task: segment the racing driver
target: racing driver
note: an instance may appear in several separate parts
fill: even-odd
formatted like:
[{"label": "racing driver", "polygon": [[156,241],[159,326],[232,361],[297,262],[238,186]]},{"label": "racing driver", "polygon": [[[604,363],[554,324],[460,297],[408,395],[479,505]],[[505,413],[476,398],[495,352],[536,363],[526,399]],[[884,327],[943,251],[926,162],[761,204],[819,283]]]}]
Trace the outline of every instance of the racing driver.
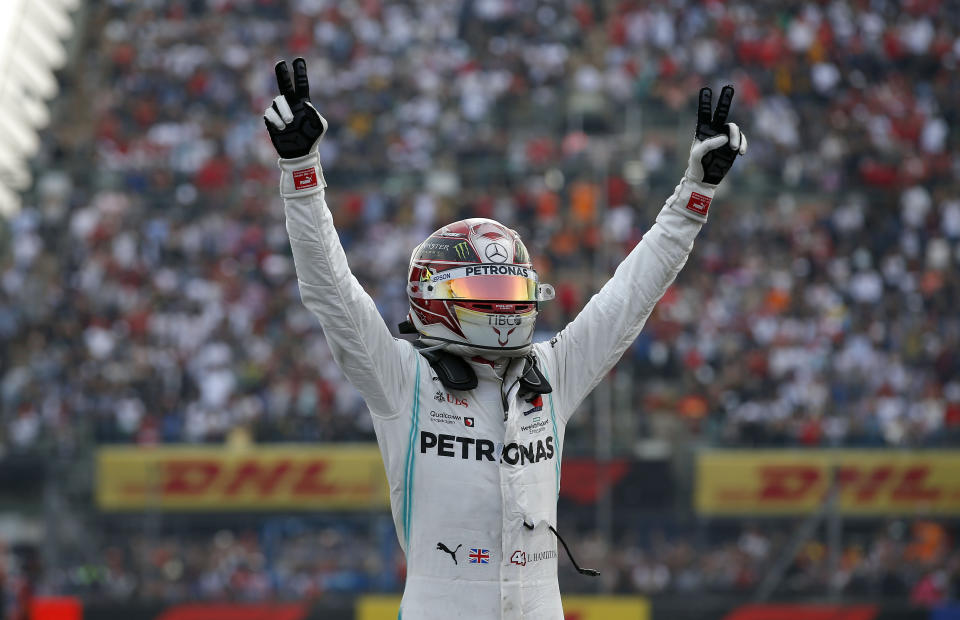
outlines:
[{"label": "racing driver", "polygon": [[[563,615],[557,577],[558,545],[566,547],[555,528],[565,425],[574,411],[637,336],[649,314],[686,261],[718,185],[748,143],[735,124],[726,122],[734,90],[724,86],[713,112],[710,89],[701,89],[695,134],[686,171],[649,231],[577,317],[548,342],[531,343],[539,305],[552,297],[553,288],[540,281],[520,237],[512,229],[489,219],[468,219],[443,226],[413,250],[406,286],[411,311],[399,331],[420,334],[416,342],[395,338],[350,270],[323,193],[326,185],[316,148],[328,126],[310,101],[306,62],[300,57],[289,66],[282,60],[275,67],[280,93],[265,112],[266,127],[279,154],[280,188],[302,301],[320,321],[335,361],[368,404],[388,478],[393,519],[407,562],[407,577],[399,617],[407,619],[561,619]],[[582,574],[598,574],[575,565]]]}]

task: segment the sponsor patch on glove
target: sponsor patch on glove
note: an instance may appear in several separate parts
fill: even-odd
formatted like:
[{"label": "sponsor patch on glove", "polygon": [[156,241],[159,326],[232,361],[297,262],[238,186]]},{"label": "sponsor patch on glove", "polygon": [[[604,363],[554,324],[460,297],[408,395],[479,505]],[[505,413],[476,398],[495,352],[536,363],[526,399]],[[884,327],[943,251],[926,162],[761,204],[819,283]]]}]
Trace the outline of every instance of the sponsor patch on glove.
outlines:
[{"label": "sponsor patch on glove", "polygon": [[318,186],[317,175],[314,166],[306,169],[296,170],[292,172],[295,190],[301,190],[316,187]]},{"label": "sponsor patch on glove", "polygon": [[708,210],[711,200],[711,198],[695,192],[692,192],[686,207],[689,210],[700,215],[705,216],[707,215]]}]

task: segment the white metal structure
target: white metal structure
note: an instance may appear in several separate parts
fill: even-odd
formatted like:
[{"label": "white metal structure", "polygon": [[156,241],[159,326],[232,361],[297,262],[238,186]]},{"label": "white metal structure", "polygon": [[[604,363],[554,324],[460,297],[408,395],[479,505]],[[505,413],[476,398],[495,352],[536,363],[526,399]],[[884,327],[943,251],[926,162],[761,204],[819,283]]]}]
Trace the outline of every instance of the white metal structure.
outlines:
[{"label": "white metal structure", "polygon": [[65,42],[72,33],[74,26],[70,12],[79,5],[80,0],[1,0],[0,5],[0,213],[8,217],[20,209],[20,192],[29,186],[31,179],[28,161],[37,152],[39,145],[38,132],[49,123],[50,118],[47,102],[59,92],[54,71],[63,66],[67,59]]}]

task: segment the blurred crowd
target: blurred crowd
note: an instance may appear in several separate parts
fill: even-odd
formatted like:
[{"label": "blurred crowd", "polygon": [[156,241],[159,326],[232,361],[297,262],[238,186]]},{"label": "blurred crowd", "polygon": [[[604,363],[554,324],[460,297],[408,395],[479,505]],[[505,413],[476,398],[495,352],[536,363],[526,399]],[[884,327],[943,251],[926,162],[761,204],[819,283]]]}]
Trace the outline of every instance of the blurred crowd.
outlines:
[{"label": "blurred crowd", "polygon": [[[332,594],[398,590],[403,580],[402,556],[394,541],[388,553],[378,548],[377,537],[340,526],[319,528],[277,540],[252,531],[223,529],[214,535],[139,537],[122,546],[117,539],[99,555],[100,562],[75,565],[59,576],[61,590],[107,600],[229,600],[310,599]],[[600,587],[610,591],[648,594],[746,595],[756,592],[788,541],[787,527],[772,524],[738,526],[698,536],[688,529],[671,536],[657,531],[622,537],[609,546],[598,536],[586,536],[574,544],[585,565],[600,567],[601,580],[586,580],[572,570],[565,557],[560,559],[562,590],[570,593]],[[957,530],[941,523],[921,520],[846,528],[835,561],[824,536],[816,536],[802,545],[775,590],[778,596],[824,596],[834,591],[848,597],[867,599],[885,597],[908,600],[917,605],[930,606],[960,597],[960,554],[955,545]]]},{"label": "blurred crowd", "polygon": [[383,556],[369,532],[344,526],[318,527],[272,542],[254,530],[224,529],[210,535],[191,533],[184,536],[120,536],[96,554],[96,561],[73,564],[61,571],[51,571],[47,578],[59,591],[82,595],[88,599],[117,600],[221,600],[258,601],[276,599],[312,599],[334,592],[354,593],[397,589],[403,569],[402,556],[397,548],[396,563],[384,564],[392,555]]},{"label": "blurred crowd", "polygon": [[[917,605],[932,605],[960,597],[960,556],[955,545],[956,530],[940,523],[918,520],[911,523],[897,522],[874,526],[848,528],[843,535],[836,559],[832,559],[827,537],[821,533],[802,544],[792,562],[787,565],[774,592],[781,597],[820,596],[833,592],[852,598],[872,599],[886,597],[908,600]],[[619,589],[654,594],[670,592],[687,593],[756,593],[789,546],[791,531],[783,523],[742,526],[736,531],[714,536],[703,543],[692,542],[689,535],[670,537],[655,535],[644,545],[628,542],[611,548],[619,571],[616,577]],[[604,547],[597,538],[598,551]]]},{"label": "blurred crowd", "polygon": [[363,402],[337,371],[315,320],[300,306],[277,190],[278,171],[260,116],[276,91],[271,67],[278,58],[307,57],[314,103],[332,127],[321,148],[333,214],[353,268],[392,327],[406,316],[403,286],[410,248],[443,223],[469,215],[495,217],[520,231],[559,298],[542,313],[541,338],[562,327],[643,234],[684,170],[698,87],[732,82],[737,90],[732,115],[750,138],[750,154],[733,168],[688,264],[618,371],[632,376],[630,402],[643,415],[677,422],[663,426],[642,419],[626,434],[691,433],[729,444],[932,445],[956,442],[960,429],[960,140],[959,133],[960,3],[953,0],[781,2],[607,1],[115,0],[89,3],[86,29],[37,165],[37,182],[22,213],[5,223],[0,238],[0,449],[72,449],[86,442],[206,442],[238,435],[261,441],[371,439]]}]

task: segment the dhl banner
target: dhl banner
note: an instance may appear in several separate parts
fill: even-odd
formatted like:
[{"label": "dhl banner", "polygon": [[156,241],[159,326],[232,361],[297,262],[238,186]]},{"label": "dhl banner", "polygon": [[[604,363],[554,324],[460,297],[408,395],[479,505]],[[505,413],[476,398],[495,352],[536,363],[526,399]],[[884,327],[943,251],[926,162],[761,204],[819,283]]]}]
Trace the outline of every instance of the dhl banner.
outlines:
[{"label": "dhl banner", "polygon": [[839,505],[843,513],[851,515],[960,515],[960,451],[834,450],[753,450],[747,451],[705,451],[698,454],[695,499],[696,511],[708,515],[787,515],[808,513],[821,507],[827,499],[834,475],[839,489]]},{"label": "dhl banner", "polygon": [[140,510],[144,509],[206,511],[245,510],[352,510],[388,508],[389,491],[381,458],[375,445],[285,445],[242,448],[210,447],[104,447],[98,451],[96,495],[99,508],[106,510]]},{"label": "dhl banner", "polygon": [[816,604],[747,604],[735,609],[722,618],[725,620],[876,620],[880,612],[878,605],[838,605]]},{"label": "dhl banner", "polygon": [[[562,596],[564,612],[564,620],[650,620],[651,616],[649,599],[637,596],[571,596]],[[400,597],[389,595],[369,595],[357,598],[356,611],[356,620],[396,620],[400,603]]]}]

